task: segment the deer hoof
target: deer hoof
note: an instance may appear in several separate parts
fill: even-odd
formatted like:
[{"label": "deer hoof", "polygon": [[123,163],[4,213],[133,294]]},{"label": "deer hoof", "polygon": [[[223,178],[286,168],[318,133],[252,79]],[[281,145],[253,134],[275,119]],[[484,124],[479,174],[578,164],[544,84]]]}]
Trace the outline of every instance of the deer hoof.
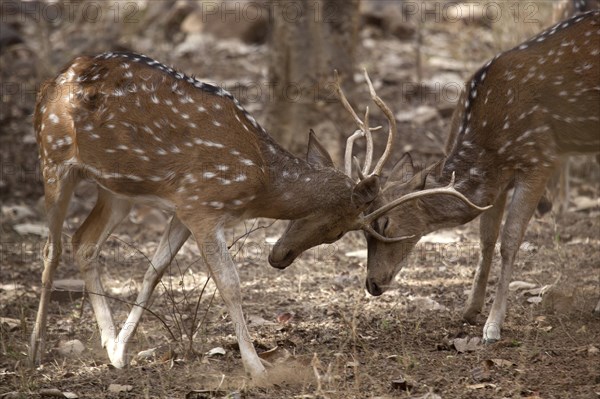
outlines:
[{"label": "deer hoof", "polygon": [[476,320],[478,315],[480,312],[479,310],[475,310],[471,308],[467,308],[463,313],[463,317],[462,315],[463,320],[472,325],[476,324]]},{"label": "deer hoof", "polygon": [[500,327],[498,324],[494,323],[486,323],[483,330],[483,339],[482,339],[484,344],[492,344],[499,341],[501,339],[500,332]]}]

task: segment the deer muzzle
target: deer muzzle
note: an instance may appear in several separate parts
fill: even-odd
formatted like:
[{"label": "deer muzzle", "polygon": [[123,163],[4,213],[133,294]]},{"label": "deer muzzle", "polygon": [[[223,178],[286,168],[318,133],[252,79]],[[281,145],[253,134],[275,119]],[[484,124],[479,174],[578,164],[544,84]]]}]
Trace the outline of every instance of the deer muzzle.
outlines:
[{"label": "deer muzzle", "polygon": [[284,248],[281,246],[276,244],[271,251],[269,255],[268,260],[271,266],[275,268],[283,270],[284,269],[291,265],[298,255],[297,253],[290,249]]}]

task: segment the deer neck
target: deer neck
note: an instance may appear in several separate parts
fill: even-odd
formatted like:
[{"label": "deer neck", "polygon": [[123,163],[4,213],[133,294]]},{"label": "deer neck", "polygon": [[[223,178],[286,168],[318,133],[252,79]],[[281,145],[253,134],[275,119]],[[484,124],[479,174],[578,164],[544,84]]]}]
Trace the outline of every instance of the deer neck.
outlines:
[{"label": "deer neck", "polygon": [[[451,182],[453,172],[455,176],[455,188],[478,206],[486,206],[494,203],[502,188],[503,184],[496,170],[488,170],[480,159],[475,159],[471,156],[471,161],[460,157],[452,155],[446,159],[443,169],[439,175],[428,178],[425,185],[426,189],[446,186]],[[467,223],[479,215],[481,211],[474,209],[458,198],[447,195],[440,195],[422,198],[430,232],[443,228],[455,227]],[[481,157],[486,155],[481,153]]]},{"label": "deer neck", "polygon": [[286,152],[282,152],[272,159],[266,168],[264,189],[257,196],[255,203],[260,204],[270,204],[270,206],[257,206],[252,213],[254,217],[264,217],[291,220],[302,218],[313,212],[315,208],[325,209],[330,208],[334,209],[340,203],[341,198],[351,200],[352,184],[351,180],[339,171],[331,167],[319,167],[308,164],[305,160],[296,157]]}]

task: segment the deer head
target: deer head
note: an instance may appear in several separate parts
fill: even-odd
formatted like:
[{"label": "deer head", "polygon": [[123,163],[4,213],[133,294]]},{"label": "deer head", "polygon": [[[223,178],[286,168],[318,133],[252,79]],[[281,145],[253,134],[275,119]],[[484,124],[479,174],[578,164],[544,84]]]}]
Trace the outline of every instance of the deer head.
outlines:
[{"label": "deer head", "polygon": [[[312,216],[291,221],[288,226],[271,251],[269,258],[270,265],[282,270],[287,267],[303,252],[317,245],[335,242],[350,230],[363,230],[369,239],[384,243],[398,243],[404,247],[416,244],[424,230],[423,223],[406,223],[409,231],[395,230],[391,225],[392,218],[384,215],[392,211],[396,214],[407,215],[418,214],[410,211],[419,206],[418,198],[432,195],[445,194],[460,198],[469,206],[482,211],[490,207],[479,207],[472,203],[463,195],[454,189],[454,174],[449,186],[424,190],[424,183],[431,169],[416,173],[409,155],[403,157],[393,170],[382,196],[380,190],[380,175],[386,161],[389,157],[396,132],[396,121],[392,112],[376,93],[366,71],[365,76],[373,102],[383,111],[389,123],[388,139],[385,151],[372,172],[368,174],[373,154],[373,146],[371,132],[378,129],[369,127],[369,109],[366,110],[364,121],[358,117],[345,97],[336,74],[338,96],[344,107],[352,116],[359,129],[347,140],[345,156],[345,171],[348,176],[352,176],[352,146],[355,139],[365,137],[367,141],[367,152],[362,170],[355,157],[354,162],[360,179],[352,188],[352,192],[344,204]],[[414,177],[408,182],[403,184],[401,178],[408,167]],[[373,288],[374,295],[380,295],[383,291]],[[384,275],[392,277],[396,274],[391,272]],[[372,210],[366,215],[362,215],[367,209]],[[311,157],[309,145],[308,160]]]},{"label": "deer head", "polygon": [[[380,192],[379,177],[373,176],[361,181],[357,184],[343,187],[330,187],[338,198],[338,201],[332,201],[330,206],[301,219],[290,222],[286,229],[282,238],[276,243],[269,256],[269,263],[276,268],[283,269],[290,265],[301,253],[310,248],[323,243],[333,243],[343,236],[346,232],[358,228],[352,224],[361,213],[365,211],[370,204]],[[315,167],[324,168],[334,168],[334,164],[325,148],[319,143],[311,129],[307,154],[307,162]],[[283,237],[290,237],[289,241]]]},{"label": "deer head", "polygon": [[[390,184],[388,189],[384,191],[384,196],[380,198],[380,175],[384,165],[389,157],[397,128],[393,113],[376,92],[365,70],[365,79],[368,85],[372,99],[385,115],[389,124],[387,145],[382,156],[371,173],[369,171],[372,159],[372,141],[371,132],[380,128],[369,128],[367,107],[364,120],[360,119],[349,104],[342,91],[339,79],[336,72],[336,89],[343,106],[352,116],[359,128],[353,135],[348,138],[345,154],[345,171],[348,176],[352,177],[352,145],[356,138],[365,137],[367,141],[366,158],[362,170],[355,157],[354,162],[360,179],[352,188],[350,193],[332,189],[331,195],[339,198],[339,205],[307,217],[291,221],[269,255],[269,262],[274,267],[283,269],[290,265],[303,251],[318,245],[338,241],[347,231],[364,230],[367,237],[386,243],[404,243],[417,242],[420,235],[419,225],[412,226],[410,234],[390,235],[383,235],[377,230],[382,216],[407,202],[413,202],[412,207],[420,204],[413,201],[420,197],[439,194],[448,194],[459,198],[478,210],[484,210],[489,207],[480,208],[473,204],[453,187],[454,177],[448,186],[426,190],[414,191],[417,186],[423,188],[424,182],[430,170],[422,171],[407,183],[402,185]],[[405,167],[410,166],[413,174],[412,162],[408,155],[397,164],[389,181],[395,181]],[[321,147],[315,149],[309,144],[307,159],[317,158],[327,152]],[[326,166],[333,167],[330,157],[327,156]],[[401,208],[395,211],[404,213],[408,210]],[[366,215],[362,213],[368,209],[373,210]],[[400,193],[407,193],[399,197],[393,195]]]},{"label": "deer head", "polygon": [[[378,296],[383,293],[406,263],[406,259],[422,236],[430,231],[421,200],[417,199],[410,201],[404,202],[372,222],[372,228],[379,235],[383,237],[407,237],[402,240],[385,242],[373,235],[365,232],[368,250],[366,289],[371,295]],[[437,164],[430,168],[420,170],[414,166],[410,154],[406,153],[393,168],[383,188],[380,196],[374,200],[368,210],[374,212],[397,199],[412,193],[423,191],[428,177],[435,167],[442,165]]]},{"label": "deer head", "polygon": [[[376,130],[369,127],[368,120],[368,107],[363,121],[358,117],[348,102],[342,91],[339,77],[336,70],[336,91],[343,105],[352,115],[359,128],[355,133],[348,138],[345,155],[345,172],[351,179],[352,173],[352,149],[354,141],[358,138],[365,137],[367,141],[367,152],[363,169],[358,171],[360,180],[354,184],[349,192],[341,192],[332,188],[331,195],[340,198],[339,205],[325,210],[326,214],[316,213],[308,217],[291,221],[282,236],[274,246],[269,256],[269,263],[276,268],[283,269],[290,265],[298,255],[308,249],[321,244],[334,242],[341,238],[347,231],[361,229],[361,215],[380,193],[380,184],[379,175],[384,164],[389,155],[396,129],[395,120],[390,110],[376,94],[370,79],[365,70],[365,77],[370,89],[371,97],[387,116],[389,121],[388,144],[384,153],[371,174],[365,177],[371,166],[373,151],[372,130]],[[333,162],[323,147],[319,145],[311,133],[306,161],[326,167],[334,167]]]}]

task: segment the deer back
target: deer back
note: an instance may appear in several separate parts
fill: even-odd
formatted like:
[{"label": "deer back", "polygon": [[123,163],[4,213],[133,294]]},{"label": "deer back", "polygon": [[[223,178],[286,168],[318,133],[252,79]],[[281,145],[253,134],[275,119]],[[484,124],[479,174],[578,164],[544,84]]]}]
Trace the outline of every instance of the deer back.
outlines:
[{"label": "deer back", "polygon": [[501,175],[508,175],[517,170],[525,171],[537,168],[553,168],[562,154],[594,152],[600,150],[600,122],[598,105],[600,101],[600,12],[596,11],[580,15],[560,23],[512,49],[498,55],[475,73],[467,83],[454,117],[447,147],[448,156],[445,163],[444,175],[454,170],[459,177],[499,179]]},{"label": "deer back", "polygon": [[127,53],[108,53],[93,57],[77,57],[54,79],[48,80],[41,89],[35,112],[34,121],[44,174],[51,183],[72,167],[107,189],[126,196],[159,198],[163,206],[190,209],[199,205],[214,209],[240,209],[253,200],[266,184],[264,172],[267,164],[274,162],[283,151],[228,91],[185,75],[142,55]]}]

